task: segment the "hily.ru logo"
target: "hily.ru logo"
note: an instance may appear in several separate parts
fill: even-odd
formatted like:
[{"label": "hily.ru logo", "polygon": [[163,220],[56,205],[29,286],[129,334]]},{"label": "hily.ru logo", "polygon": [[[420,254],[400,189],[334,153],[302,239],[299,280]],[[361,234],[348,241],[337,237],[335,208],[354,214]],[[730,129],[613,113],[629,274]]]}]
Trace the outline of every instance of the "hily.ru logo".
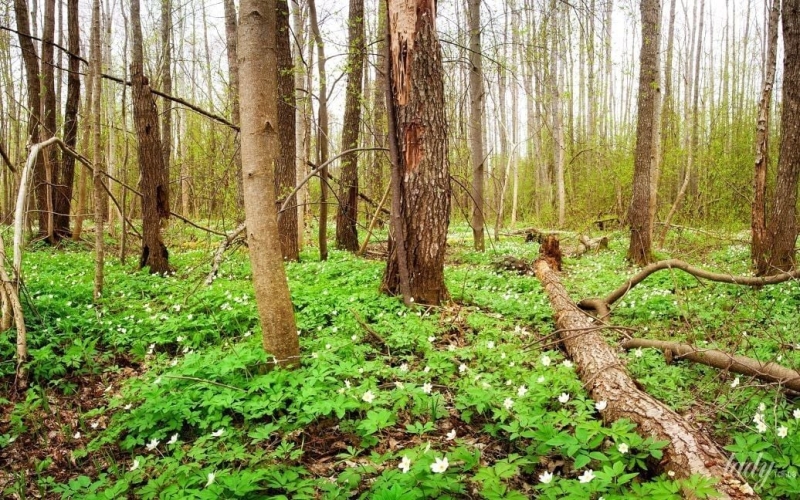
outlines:
[{"label": "hily.ru logo", "polygon": [[745,477],[750,476],[758,479],[758,483],[752,485],[757,489],[761,488],[772,473],[773,472],[774,464],[770,463],[761,463],[763,453],[759,453],[755,461],[756,462],[748,462],[740,463],[736,462],[733,455],[731,455],[726,464],[725,470],[729,472],[734,471],[738,472],[741,476]]}]

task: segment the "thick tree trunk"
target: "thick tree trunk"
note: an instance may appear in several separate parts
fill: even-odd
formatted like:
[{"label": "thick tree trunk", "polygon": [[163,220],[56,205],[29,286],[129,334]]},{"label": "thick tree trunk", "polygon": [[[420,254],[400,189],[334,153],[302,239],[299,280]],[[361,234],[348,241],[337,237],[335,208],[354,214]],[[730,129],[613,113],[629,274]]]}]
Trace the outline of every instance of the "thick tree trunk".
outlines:
[{"label": "thick tree trunk", "polygon": [[275,358],[277,365],[293,365],[299,363],[299,346],[292,304],[281,254],[275,205],[273,167],[280,147],[277,128],[278,118],[276,27],[276,4],[274,0],[242,0],[238,44],[239,66],[241,89],[241,132],[244,199],[247,231],[254,287],[262,328],[264,349]]},{"label": "thick tree trunk", "polygon": [[168,218],[170,214],[168,195],[168,190],[164,183],[165,175],[157,109],[151,91],[148,79],[143,73],[142,37],[139,0],[131,0],[132,45],[131,76],[133,96],[134,119],[138,140],[138,156],[141,174],[140,188],[142,195],[142,227],[143,237],[140,267],[149,267],[151,273],[165,273],[169,271],[168,252],[161,235],[161,221]]},{"label": "thick tree trunk", "polygon": [[607,405],[602,414],[605,422],[612,422],[624,418],[636,423],[638,432],[644,436],[660,440],[666,440],[670,443],[664,450],[661,468],[666,471],[672,471],[680,478],[687,478],[695,474],[705,477],[718,479],[717,488],[725,498],[757,498],[750,487],[737,471],[727,466],[727,459],[711,440],[702,434],[683,418],[665,405],[639,389],[625,369],[614,351],[597,331],[597,326],[570,299],[558,276],[544,260],[540,259],[535,264],[535,271],[549,297],[555,313],[556,325],[569,357],[575,362],[579,374],[591,396],[597,402],[604,401]]},{"label": "thick tree trunk", "polygon": [[435,5],[428,0],[388,0],[389,82],[391,99],[387,100],[390,113],[390,148],[393,152],[392,205],[392,237],[386,271],[383,278],[382,289],[392,294],[402,294],[405,301],[437,305],[448,297],[443,274],[447,232],[450,212],[450,194],[447,126],[445,112],[441,51],[435,28]]},{"label": "thick tree trunk", "polygon": [[[296,124],[295,111],[296,106],[292,57],[290,45],[290,14],[287,0],[276,0],[278,29],[276,43],[278,71],[278,134],[280,149],[275,162],[275,179],[276,207],[280,207],[285,200],[287,195],[293,191],[296,181],[296,145],[295,128]],[[283,259],[290,261],[299,261],[297,226],[297,203],[293,200],[290,207],[282,215],[278,223],[279,234]]]},{"label": "thick tree trunk", "polygon": [[784,271],[794,268],[796,263],[795,254],[795,244],[798,233],[796,217],[798,178],[800,174],[800,123],[797,119],[800,114],[800,0],[783,0],[782,20],[784,47],[782,110],[781,121],[781,132],[782,138],[779,156],[775,200],[768,228],[768,242],[766,246],[769,250],[767,268],[770,272],[776,270]]},{"label": "thick tree trunk", "polygon": [[[69,61],[69,73],[67,77],[67,95],[64,114],[63,135],[65,144],[71,149],[75,149],[77,143],[78,127],[78,110],[80,103],[80,34],[78,12],[78,0],[68,0],[67,9]],[[75,171],[75,159],[70,155],[65,155],[62,160],[61,171],[55,187],[55,211],[57,215],[55,221],[55,232],[62,237],[70,237],[70,214]]]},{"label": "thick tree trunk", "polygon": [[[229,90],[231,110],[231,119],[232,123],[238,126],[240,122],[239,97],[239,80],[237,48],[238,27],[236,7],[233,0],[224,0],[225,27],[226,37],[226,49],[229,73]],[[237,206],[244,207],[243,197],[242,178],[241,172],[242,164],[240,147],[235,147],[234,158],[234,162],[236,170],[237,194]],[[188,178],[186,184],[182,189],[188,189]],[[238,133],[237,139],[241,137]]]},{"label": "thick tree trunk", "polygon": [[661,9],[660,0],[643,0],[641,4],[642,26],[642,45],[640,55],[640,73],[639,80],[637,133],[632,201],[628,211],[627,220],[630,226],[630,243],[627,255],[629,261],[637,265],[646,265],[652,261],[652,219],[650,213],[650,205],[653,158],[657,150],[655,130],[658,125],[656,114],[659,80],[658,55],[660,44],[660,17]]},{"label": "thick tree trunk", "polygon": [[771,109],[772,93],[775,78],[776,68],[779,18],[780,14],[780,0],[773,0],[770,8],[766,54],[765,73],[761,98],[759,105],[756,133],[756,152],[754,178],[754,195],[752,204],[751,223],[752,238],[751,249],[751,257],[759,276],[767,273],[768,248],[766,246],[766,181],[769,162],[769,129]]},{"label": "thick tree trunk", "polygon": [[[347,67],[348,71],[345,110],[342,134],[342,151],[358,148],[362,95],[362,81],[365,56],[364,9],[364,0],[350,0],[348,25],[349,51]],[[357,230],[359,180],[358,175],[358,153],[353,152],[342,157],[339,199],[336,228],[336,244],[337,248],[355,252],[359,249]]]},{"label": "thick tree trunk", "polygon": [[483,127],[484,93],[481,46],[480,0],[468,0],[469,29],[469,60],[470,64],[469,81],[470,110],[468,127],[470,146],[470,154],[472,174],[471,194],[472,198],[472,214],[471,223],[475,250],[484,251],[485,247],[484,236],[484,227],[485,223],[484,210],[485,205],[484,196],[485,156],[483,138]]}]

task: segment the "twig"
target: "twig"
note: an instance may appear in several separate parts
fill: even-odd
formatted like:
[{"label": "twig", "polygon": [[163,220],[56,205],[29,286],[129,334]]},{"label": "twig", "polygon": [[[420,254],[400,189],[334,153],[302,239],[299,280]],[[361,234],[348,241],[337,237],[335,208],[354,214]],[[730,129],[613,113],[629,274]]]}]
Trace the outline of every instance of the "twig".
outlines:
[{"label": "twig", "polygon": [[193,381],[217,386],[234,390],[243,392],[247,392],[245,389],[209,380],[196,377],[185,376],[167,375],[162,375],[162,377],[171,379]]}]

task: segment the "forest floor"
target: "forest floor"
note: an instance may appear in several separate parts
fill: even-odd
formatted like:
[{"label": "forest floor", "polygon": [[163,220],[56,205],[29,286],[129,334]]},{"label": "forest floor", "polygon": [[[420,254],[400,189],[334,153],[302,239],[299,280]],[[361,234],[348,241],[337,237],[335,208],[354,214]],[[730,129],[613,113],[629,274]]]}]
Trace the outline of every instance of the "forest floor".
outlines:
[{"label": "forest floor", "polygon": [[[13,391],[14,331],[0,334],[0,474],[0,496],[7,498],[336,498],[406,499],[421,498],[679,498],[689,490],[698,498],[713,497],[713,483],[697,477],[679,480],[656,472],[663,443],[642,439],[629,422],[606,423],[555,340],[551,308],[537,278],[497,269],[504,256],[535,260],[539,245],[524,243],[524,235],[505,236],[485,253],[472,252],[468,228],[451,230],[446,277],[453,301],[445,306],[406,308],[397,300],[377,292],[384,263],[335,251],[321,263],[312,247],[287,268],[304,359],[295,371],[272,370],[261,344],[246,250],[229,254],[212,286],[203,285],[216,242],[184,230],[170,250],[175,276],[154,277],[108,257],[104,298],[92,303],[93,256],[86,248],[36,249],[25,254],[25,304],[29,331],[31,387],[23,394]],[[659,350],[618,351],[621,358],[644,389],[685,416],[724,447],[763,498],[800,498],[800,405],[784,391],[759,381],[687,362],[668,363]],[[800,367],[800,281],[754,289],[700,281],[679,272],[661,271],[632,290],[613,307],[612,320],[626,336],[679,341]],[[610,249],[566,260],[562,279],[575,300],[606,295],[636,271],[623,260],[628,243],[622,233],[611,233]],[[661,257],[676,257],[721,273],[748,274],[748,246],[689,231],[674,233]],[[607,342],[617,347],[623,333],[607,330]]]}]

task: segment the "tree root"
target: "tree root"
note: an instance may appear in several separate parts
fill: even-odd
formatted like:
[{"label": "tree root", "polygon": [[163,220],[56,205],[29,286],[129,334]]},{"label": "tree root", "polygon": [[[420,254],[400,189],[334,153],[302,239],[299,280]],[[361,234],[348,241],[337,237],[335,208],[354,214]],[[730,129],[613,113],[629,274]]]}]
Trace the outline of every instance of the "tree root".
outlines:
[{"label": "tree root", "polygon": [[800,392],[800,372],[788,368],[772,362],[763,362],[749,357],[727,353],[716,349],[700,349],[690,345],[673,342],[643,339],[629,339],[621,343],[622,347],[627,350],[641,347],[658,349],[671,352],[674,359],[684,359],[716,368],[758,378],[767,382],[776,383],[796,392]]}]

